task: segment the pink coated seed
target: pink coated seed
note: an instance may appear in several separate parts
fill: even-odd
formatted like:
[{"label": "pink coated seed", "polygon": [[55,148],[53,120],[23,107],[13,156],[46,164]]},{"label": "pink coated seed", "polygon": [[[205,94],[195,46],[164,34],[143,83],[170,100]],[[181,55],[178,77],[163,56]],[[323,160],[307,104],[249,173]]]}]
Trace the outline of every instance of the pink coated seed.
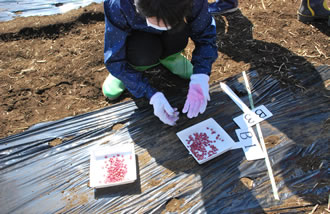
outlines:
[{"label": "pink coated seed", "polygon": [[110,158],[109,159],[109,164],[106,164],[105,171],[106,171],[106,175],[104,175],[105,179],[104,183],[110,183],[122,181],[125,177],[127,173],[127,165],[124,163],[125,161],[123,154],[120,158],[120,156],[118,153],[117,155]]},{"label": "pink coated seed", "polygon": [[[202,160],[206,158],[208,154],[208,156],[215,154],[218,149],[214,146],[212,145],[210,145],[216,141],[211,141],[210,142],[209,137],[206,133],[202,132],[200,133],[193,133],[193,135],[189,135],[187,140],[188,147],[190,150],[198,160]],[[209,152],[207,152],[207,147],[211,147],[211,151]]]}]

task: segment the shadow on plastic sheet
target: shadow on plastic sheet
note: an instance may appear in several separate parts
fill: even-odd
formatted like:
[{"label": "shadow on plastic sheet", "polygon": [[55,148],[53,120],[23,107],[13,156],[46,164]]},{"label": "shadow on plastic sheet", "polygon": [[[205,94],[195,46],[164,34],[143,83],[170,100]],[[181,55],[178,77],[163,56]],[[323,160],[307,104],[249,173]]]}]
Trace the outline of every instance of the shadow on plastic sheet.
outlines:
[{"label": "shadow on plastic sheet", "polygon": [[[197,123],[212,117],[223,127],[237,143],[237,138],[234,131],[239,128],[232,119],[242,113],[226,94],[220,91],[218,85],[214,85],[211,89],[211,101],[205,113],[194,119],[189,119],[181,114],[180,119],[175,127],[170,127],[161,123],[157,118],[153,118],[152,111],[137,111],[127,128],[132,141],[141,149],[139,155],[150,157],[139,162],[142,168],[149,167],[154,170],[141,169],[141,173],[146,177],[141,183],[149,183],[148,188],[142,191],[150,197],[157,195],[158,204],[144,204],[146,213],[158,213],[174,211],[181,213],[240,213],[293,212],[319,204],[326,204],[329,188],[328,163],[329,151],[328,147],[329,135],[329,99],[321,94],[316,96],[312,94],[302,95],[297,94],[288,88],[282,88],[278,81],[267,76],[263,78],[253,71],[248,74],[255,90],[253,94],[256,106],[264,104],[274,115],[262,124],[264,138],[269,147],[268,152],[272,165],[281,201],[276,201],[273,196],[266,167],[263,160],[247,161],[242,150],[232,150],[223,154],[212,160],[200,165],[195,161],[178,138],[176,133]],[[244,102],[248,103],[244,85],[238,80],[243,77],[239,75],[226,81],[229,86],[242,98]],[[182,110],[183,104],[177,97],[184,96],[184,92],[169,100],[175,106]],[[328,67],[325,71],[329,74],[330,71]]]},{"label": "shadow on plastic sheet", "polygon": [[[225,153],[212,160],[200,165],[192,157],[176,135],[176,133],[197,123],[212,117],[230,134],[233,139],[237,142],[234,132],[238,127],[232,122],[232,115],[237,114],[237,109],[231,107],[232,104],[225,104],[221,100],[225,95],[219,96],[219,92],[214,92],[210,95],[215,99],[211,104],[206,113],[194,119],[188,119],[185,115],[181,114],[176,126],[172,127],[165,125],[152,115],[152,111],[144,112],[138,112],[131,118],[134,118],[128,126],[128,132],[133,142],[139,147],[143,149],[139,155],[150,157],[140,162],[141,167],[150,166],[154,171],[142,170],[142,174],[149,179],[140,182],[150,184],[143,192],[149,192],[150,197],[157,195],[158,205],[145,204],[145,213],[168,213],[172,211],[175,213],[229,213],[255,211],[251,213],[264,213],[262,207],[260,206],[255,194],[251,192],[252,188],[252,184],[248,184],[260,174],[249,176],[246,171],[255,171],[252,169],[241,169],[241,163],[244,162],[244,154],[242,150],[233,150]],[[182,112],[183,104],[181,100],[174,98],[170,102]],[[175,97],[184,97],[185,93],[177,93]],[[243,173],[248,175],[242,177]],[[248,181],[243,183],[241,180]],[[222,109],[226,109],[225,113]]]},{"label": "shadow on plastic sheet", "polygon": [[95,199],[107,198],[111,198],[115,196],[119,197],[127,195],[136,195],[141,194],[141,188],[140,173],[138,165],[139,161],[138,162],[138,157],[136,154],[136,163],[137,169],[136,167],[137,173],[137,179],[132,183],[116,186],[109,187],[105,188],[100,188],[94,189],[94,195]]}]

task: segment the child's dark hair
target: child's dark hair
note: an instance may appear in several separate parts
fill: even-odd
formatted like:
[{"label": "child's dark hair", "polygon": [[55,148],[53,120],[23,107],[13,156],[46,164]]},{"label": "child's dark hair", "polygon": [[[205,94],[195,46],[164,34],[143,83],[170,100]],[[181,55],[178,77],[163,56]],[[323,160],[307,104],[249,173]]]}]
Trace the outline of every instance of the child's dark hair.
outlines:
[{"label": "child's dark hair", "polygon": [[159,20],[163,20],[164,24],[168,26],[174,27],[184,21],[186,17],[190,14],[192,6],[192,0],[135,0],[137,9],[141,15],[142,15],[146,17],[155,17]]}]

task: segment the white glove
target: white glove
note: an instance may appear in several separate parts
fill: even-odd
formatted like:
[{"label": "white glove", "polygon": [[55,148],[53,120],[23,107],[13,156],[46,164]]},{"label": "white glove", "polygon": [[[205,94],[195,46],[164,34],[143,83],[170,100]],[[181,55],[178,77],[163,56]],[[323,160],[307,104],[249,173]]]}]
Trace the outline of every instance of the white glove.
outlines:
[{"label": "white glove", "polygon": [[209,76],[205,74],[192,74],[190,80],[189,89],[186,101],[182,112],[185,113],[189,112],[188,113],[187,115],[189,119],[190,118],[197,117],[199,113],[202,114],[206,110],[207,102],[210,101],[209,88],[209,83],[208,85],[209,77]]},{"label": "white glove", "polygon": [[154,109],[154,115],[156,116],[164,123],[172,126],[176,124],[175,122],[179,119],[178,114],[179,116],[179,111],[178,113],[177,108],[172,108],[165,97],[163,93],[159,92],[157,92],[152,96],[150,100],[150,104],[152,104]]}]

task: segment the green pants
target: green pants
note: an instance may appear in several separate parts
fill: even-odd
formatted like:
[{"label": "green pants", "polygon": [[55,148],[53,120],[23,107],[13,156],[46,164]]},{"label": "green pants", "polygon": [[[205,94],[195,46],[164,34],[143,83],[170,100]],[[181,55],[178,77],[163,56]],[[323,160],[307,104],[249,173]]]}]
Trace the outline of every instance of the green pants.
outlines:
[{"label": "green pants", "polygon": [[[179,53],[174,54],[165,58],[166,59],[160,59],[159,63],[158,63],[154,65],[144,66],[136,66],[132,65],[132,67],[136,70],[140,71],[144,71],[148,69],[158,65],[160,63],[161,64],[174,74],[184,79],[189,79],[192,74],[193,70],[193,67],[190,61],[187,59],[179,52]],[[102,87],[102,91],[105,96],[112,100],[118,98],[125,89],[125,87],[121,80],[113,76],[109,73],[109,75],[104,82]]]}]

